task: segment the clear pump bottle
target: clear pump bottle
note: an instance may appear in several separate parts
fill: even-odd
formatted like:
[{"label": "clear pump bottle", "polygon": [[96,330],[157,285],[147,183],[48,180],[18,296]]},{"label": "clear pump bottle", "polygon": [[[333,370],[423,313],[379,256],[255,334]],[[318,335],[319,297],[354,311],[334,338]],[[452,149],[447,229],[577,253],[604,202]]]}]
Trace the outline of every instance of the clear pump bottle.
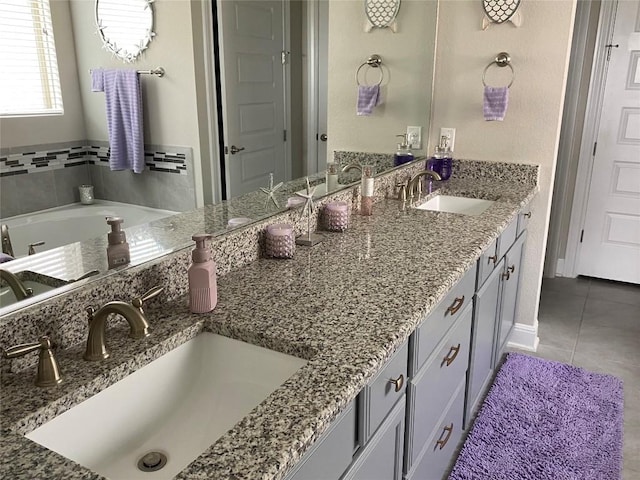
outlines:
[{"label": "clear pump bottle", "polygon": [[188,269],[189,295],[190,310],[194,313],[204,313],[212,311],[217,304],[217,290],[216,265],[211,256],[209,249],[208,241],[212,236],[209,234],[197,234],[192,236],[192,240],[196,241],[196,246],[192,252],[192,263]]}]

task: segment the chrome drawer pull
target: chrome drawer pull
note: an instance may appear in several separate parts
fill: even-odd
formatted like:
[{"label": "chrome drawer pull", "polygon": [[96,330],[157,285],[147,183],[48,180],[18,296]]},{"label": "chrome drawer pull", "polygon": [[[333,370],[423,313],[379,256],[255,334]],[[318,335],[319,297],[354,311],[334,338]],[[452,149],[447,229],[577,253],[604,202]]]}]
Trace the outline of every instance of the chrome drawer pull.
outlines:
[{"label": "chrome drawer pull", "polygon": [[447,312],[453,315],[461,308],[464,302],[465,298],[464,294],[460,299],[460,297],[456,297],[454,301],[450,307],[449,306],[446,312]]},{"label": "chrome drawer pull", "polygon": [[399,374],[401,375],[396,379],[390,379],[387,381],[395,386],[395,392],[400,392],[404,384],[404,378],[403,374]]},{"label": "chrome drawer pull", "polygon": [[448,353],[443,359],[441,366],[442,366],[446,363],[446,367],[450,366],[453,361],[454,361],[458,354],[461,346],[460,342],[458,345],[454,347],[455,346],[450,347],[450,349]]},{"label": "chrome drawer pull", "polygon": [[[453,431],[453,423],[452,423],[448,426],[444,427],[444,428],[439,440],[436,443],[436,448],[440,447],[439,448],[439,450],[442,450],[447,443],[450,438]],[[443,440],[442,436],[446,433],[446,436]]]}]

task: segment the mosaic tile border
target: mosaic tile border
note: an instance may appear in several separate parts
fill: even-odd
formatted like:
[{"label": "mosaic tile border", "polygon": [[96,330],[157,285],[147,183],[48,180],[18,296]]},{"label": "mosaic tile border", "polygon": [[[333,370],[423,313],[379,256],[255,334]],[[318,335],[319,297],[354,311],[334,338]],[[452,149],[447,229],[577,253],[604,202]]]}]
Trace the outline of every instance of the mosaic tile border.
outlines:
[{"label": "mosaic tile border", "polygon": [[[110,148],[106,145],[99,145],[89,142],[81,146],[59,147],[51,149],[46,149],[39,146],[30,151],[17,153],[12,153],[0,156],[0,177],[6,177],[59,169],[90,164],[109,167],[109,160]],[[193,163],[192,149],[185,147],[159,146],[147,146],[145,148],[145,159],[146,169],[153,171],[183,175],[187,175]]]}]

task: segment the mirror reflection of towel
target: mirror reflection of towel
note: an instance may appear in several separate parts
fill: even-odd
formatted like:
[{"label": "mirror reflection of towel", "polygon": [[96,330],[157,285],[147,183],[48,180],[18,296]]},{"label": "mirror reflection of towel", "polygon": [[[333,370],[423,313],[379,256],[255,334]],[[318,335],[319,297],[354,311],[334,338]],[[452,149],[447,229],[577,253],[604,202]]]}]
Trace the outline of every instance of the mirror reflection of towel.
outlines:
[{"label": "mirror reflection of towel", "polygon": [[509,92],[509,87],[496,87],[484,86],[484,93],[483,112],[485,121],[503,121],[508,106]]},{"label": "mirror reflection of towel", "polygon": [[109,163],[111,170],[125,170],[130,169],[137,173],[141,173],[145,167],[141,84],[136,70],[116,69],[112,70],[94,69],[92,73],[92,91],[105,91],[107,120],[109,133],[110,155]]},{"label": "mirror reflection of towel", "polygon": [[381,103],[380,93],[380,89],[379,85],[358,85],[357,111],[357,115],[362,116],[367,116],[372,114],[373,108]]}]

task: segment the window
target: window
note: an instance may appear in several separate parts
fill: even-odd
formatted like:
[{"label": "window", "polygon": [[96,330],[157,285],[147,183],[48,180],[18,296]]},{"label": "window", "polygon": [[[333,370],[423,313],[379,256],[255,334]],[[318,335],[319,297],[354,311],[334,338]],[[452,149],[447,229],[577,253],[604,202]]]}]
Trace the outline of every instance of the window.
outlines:
[{"label": "window", "polygon": [[63,107],[49,4],[49,0],[0,0],[0,116],[19,116],[63,114]]}]

